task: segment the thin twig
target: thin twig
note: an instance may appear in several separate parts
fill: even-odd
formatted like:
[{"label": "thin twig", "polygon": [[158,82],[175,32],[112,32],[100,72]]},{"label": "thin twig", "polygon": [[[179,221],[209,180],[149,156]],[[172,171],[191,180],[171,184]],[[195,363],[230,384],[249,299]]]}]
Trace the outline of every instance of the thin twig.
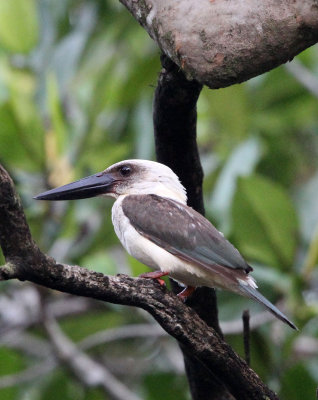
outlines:
[{"label": "thin twig", "polygon": [[250,317],[249,310],[244,310],[243,313],[242,317],[243,321],[243,332],[244,344],[245,360],[248,365],[250,365]]},{"label": "thin twig", "polygon": [[[83,350],[87,350],[100,345],[114,341],[137,338],[156,337],[154,338],[167,337],[168,335],[159,325],[149,324],[131,324],[118,328],[103,330],[93,334],[83,339],[78,345]],[[242,318],[230,321],[219,322],[224,335],[243,334]],[[275,320],[274,316],[266,311],[265,312],[261,312],[255,315],[250,318],[249,329],[250,331],[254,330],[268,322]]]},{"label": "thin twig", "polygon": [[167,333],[158,325],[150,324],[132,324],[117,328],[104,330],[91,335],[82,340],[78,345],[81,350],[86,350],[99,345],[108,343],[114,341],[122,340],[132,338],[140,338],[153,337],[157,338],[162,337],[168,337]]},{"label": "thin twig", "polygon": [[[241,318],[230,321],[221,321],[220,324],[222,331],[225,335],[230,335],[241,334],[243,333],[242,318]],[[275,321],[275,317],[267,311],[262,311],[250,317],[250,330],[252,331],[265,324],[272,321]]]},{"label": "thin twig", "polygon": [[[17,329],[26,329],[41,322],[41,316],[39,312],[39,301],[37,292],[33,289],[36,287],[29,285],[28,285],[11,288],[9,297],[6,292],[0,296],[0,321],[1,319],[0,335],[4,335]],[[82,313],[92,309],[97,309],[101,307],[100,303],[84,298],[77,298],[67,295],[63,295],[58,298],[50,300],[46,306],[51,314],[56,318],[61,318]]]},{"label": "thin twig", "polygon": [[18,373],[9,375],[5,375],[0,377],[0,389],[14,386],[29,382],[34,380],[42,376],[44,376],[51,372],[57,364],[54,358],[50,357],[39,363]]},{"label": "thin twig", "polygon": [[56,349],[59,359],[65,363],[84,385],[91,387],[99,387],[103,388],[106,394],[110,394],[115,400],[141,400],[141,398],[132,392],[112,375],[103,365],[97,362],[81,351],[79,349],[76,345],[65,336],[54,319],[46,316],[44,319],[44,325],[51,342]]},{"label": "thin twig", "polygon": [[37,359],[44,359],[48,357],[52,352],[52,347],[48,341],[37,336],[18,330],[11,330],[10,332],[0,337],[0,345],[4,346],[18,350],[28,356],[33,357]]}]

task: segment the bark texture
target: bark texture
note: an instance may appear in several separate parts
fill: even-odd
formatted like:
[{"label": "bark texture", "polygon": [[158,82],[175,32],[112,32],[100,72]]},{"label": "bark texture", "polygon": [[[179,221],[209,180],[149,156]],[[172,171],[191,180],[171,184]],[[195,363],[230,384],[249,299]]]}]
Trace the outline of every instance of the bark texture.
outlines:
[{"label": "bark texture", "polygon": [[173,63],[166,55],[161,56],[162,69],[160,73],[154,99],[153,114],[155,142],[157,161],[169,166],[176,173],[187,190],[188,204],[202,214],[204,214],[204,209],[202,191],[203,173],[196,141],[196,127],[197,117],[196,106],[199,95],[202,89],[202,85],[195,81],[188,81],[175,63]]},{"label": "bark texture", "polygon": [[238,399],[258,400],[263,398],[277,399],[276,395],[266,387],[256,374],[220,337],[213,328],[208,327],[206,323],[189,307],[184,304],[174,295],[161,288],[159,284],[147,279],[135,279],[124,275],[116,276],[106,276],[100,273],[92,272],[78,266],[63,265],[42,253],[32,239],[19,198],[16,193],[11,179],[2,166],[0,166],[0,244],[7,263],[0,270],[0,280],[16,278],[20,280],[27,280],[54,289],[76,295],[89,297],[117,304],[121,304],[139,307],[148,311],[169,334],[177,339],[191,356],[196,358],[224,384],[232,395]]},{"label": "bark texture", "polygon": [[[203,85],[195,81],[188,81],[175,63],[166,56],[162,54],[161,61],[163,67],[160,73],[154,99],[153,116],[157,160],[167,165],[174,170],[187,190],[189,205],[202,214],[204,214],[204,209],[202,191],[203,173],[196,141],[196,125],[197,119],[196,104]],[[181,349],[183,353],[188,380],[193,400],[199,400],[203,398],[207,400],[231,399],[231,396],[219,380],[195,358],[188,353],[182,344]],[[218,320],[218,311],[215,290],[207,288],[199,288],[189,299],[187,304],[194,309],[207,324],[212,327],[222,336]],[[174,292],[179,292],[180,288],[175,282],[171,281]]]},{"label": "bark texture", "polygon": [[281,64],[291,60],[297,54],[318,41],[318,0],[181,0],[177,1],[169,0],[120,0],[157,43],[163,52],[174,61],[190,80],[193,79],[212,88],[218,88],[241,82],[265,72]]}]

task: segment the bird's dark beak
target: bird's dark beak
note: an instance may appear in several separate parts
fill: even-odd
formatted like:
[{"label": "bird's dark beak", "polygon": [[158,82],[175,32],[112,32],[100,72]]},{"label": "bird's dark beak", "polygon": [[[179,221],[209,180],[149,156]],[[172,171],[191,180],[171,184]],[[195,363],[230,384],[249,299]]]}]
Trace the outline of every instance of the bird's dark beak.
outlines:
[{"label": "bird's dark beak", "polygon": [[42,193],[34,197],[34,199],[39,200],[72,200],[88,198],[97,196],[102,194],[111,193],[112,186],[115,181],[111,174],[103,173],[104,172],[89,176],[74,182],[65,185]]}]

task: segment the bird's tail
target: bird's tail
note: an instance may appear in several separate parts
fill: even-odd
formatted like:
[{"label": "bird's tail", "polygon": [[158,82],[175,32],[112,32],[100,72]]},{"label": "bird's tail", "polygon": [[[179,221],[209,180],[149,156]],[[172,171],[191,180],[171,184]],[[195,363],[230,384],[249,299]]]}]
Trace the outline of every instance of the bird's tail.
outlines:
[{"label": "bird's tail", "polygon": [[251,298],[255,300],[266,307],[267,309],[279,319],[290,326],[292,328],[296,330],[298,330],[298,329],[283,313],[268,300],[259,292],[254,287],[244,284],[240,284],[239,287],[241,294],[247,297]]}]

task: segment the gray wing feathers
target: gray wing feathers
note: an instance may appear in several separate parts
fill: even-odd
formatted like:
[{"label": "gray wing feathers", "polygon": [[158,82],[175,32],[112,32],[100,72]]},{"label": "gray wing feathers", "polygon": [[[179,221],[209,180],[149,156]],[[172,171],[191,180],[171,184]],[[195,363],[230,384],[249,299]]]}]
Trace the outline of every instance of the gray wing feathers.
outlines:
[{"label": "gray wing feathers", "polygon": [[155,195],[131,195],[124,198],[122,205],[124,213],[132,225],[139,233],[166,250],[175,255],[186,260],[196,263],[208,268],[214,269],[216,265],[243,270],[247,273],[252,270],[235,247],[229,242],[222,235],[208,220],[191,208],[171,199],[165,198]]}]

